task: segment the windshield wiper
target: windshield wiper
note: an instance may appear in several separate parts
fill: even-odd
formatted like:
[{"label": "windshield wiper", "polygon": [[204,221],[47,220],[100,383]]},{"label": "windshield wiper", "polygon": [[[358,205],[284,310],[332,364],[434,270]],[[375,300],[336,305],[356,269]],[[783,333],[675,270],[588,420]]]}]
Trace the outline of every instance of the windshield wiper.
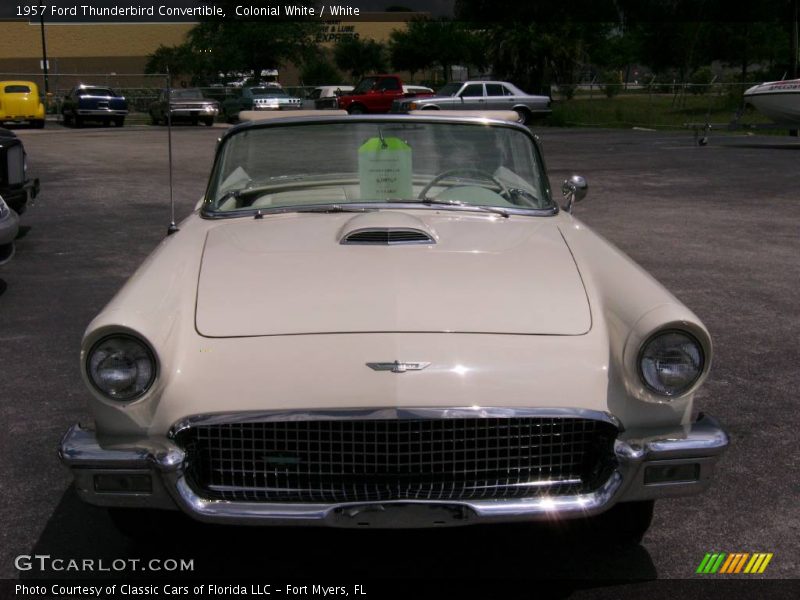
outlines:
[{"label": "windshield wiper", "polygon": [[292,207],[291,212],[317,213],[333,213],[356,212],[367,212],[375,209],[351,206],[344,206],[337,204],[330,205],[317,206],[303,207]]},{"label": "windshield wiper", "polygon": [[446,199],[446,200],[428,197],[427,197],[415,200],[404,200],[404,202],[409,202],[420,203],[426,205],[434,205],[453,206],[479,210],[485,212],[501,215],[505,218],[509,218],[509,212],[502,208],[490,206],[472,204],[452,199]]}]

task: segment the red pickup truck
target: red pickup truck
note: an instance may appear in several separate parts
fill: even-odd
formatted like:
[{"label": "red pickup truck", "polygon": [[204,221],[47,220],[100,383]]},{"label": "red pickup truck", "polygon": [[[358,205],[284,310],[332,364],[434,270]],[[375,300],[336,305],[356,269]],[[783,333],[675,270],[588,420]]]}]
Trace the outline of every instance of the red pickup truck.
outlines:
[{"label": "red pickup truck", "polygon": [[363,78],[351,92],[338,98],[338,107],[347,111],[351,114],[378,113],[386,113],[390,111],[393,101],[401,98],[415,96],[419,97],[426,96],[432,96],[433,92],[406,92],[400,78],[395,75],[373,75]]}]

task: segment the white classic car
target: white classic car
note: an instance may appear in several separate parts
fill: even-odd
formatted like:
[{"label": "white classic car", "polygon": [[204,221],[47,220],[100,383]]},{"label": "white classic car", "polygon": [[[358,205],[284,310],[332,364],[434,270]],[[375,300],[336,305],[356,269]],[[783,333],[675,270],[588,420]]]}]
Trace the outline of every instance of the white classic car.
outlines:
[{"label": "white classic car", "polygon": [[205,198],[172,236],[167,237],[87,328],[80,358],[95,424],[70,428],[60,446],[60,458],[72,470],[79,496],[93,504],[109,507],[122,530],[136,532],[151,509],[180,509],[198,520],[217,523],[359,527],[411,527],[591,517],[606,512],[620,536],[639,540],[650,523],[654,498],[700,493],[708,485],[717,459],[729,441],[713,418],[693,413],[693,397],[709,371],[712,349],[708,332],[697,317],[636,264],[571,215],[572,204],[587,192],[580,176],[565,181],[563,207],[552,198],[538,142],[526,127],[500,118],[428,115],[293,116],[240,124],[221,138]]}]

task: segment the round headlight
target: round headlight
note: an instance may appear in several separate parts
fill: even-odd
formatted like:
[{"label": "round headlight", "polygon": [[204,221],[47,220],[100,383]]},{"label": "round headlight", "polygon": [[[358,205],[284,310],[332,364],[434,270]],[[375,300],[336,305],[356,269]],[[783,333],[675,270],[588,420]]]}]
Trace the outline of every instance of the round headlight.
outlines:
[{"label": "round headlight", "polygon": [[113,335],[102,339],[93,346],[87,358],[87,370],[89,378],[95,387],[104,395],[113,400],[126,401],[134,399],[145,393],[153,384],[156,374],[156,363],[152,352],[146,344],[134,337],[126,335]]},{"label": "round headlight", "polygon": [[703,371],[705,360],[703,348],[694,336],[682,331],[666,331],[655,334],[643,344],[639,359],[639,373],[644,384],[653,393],[664,396],[677,396],[689,390],[697,381]]}]

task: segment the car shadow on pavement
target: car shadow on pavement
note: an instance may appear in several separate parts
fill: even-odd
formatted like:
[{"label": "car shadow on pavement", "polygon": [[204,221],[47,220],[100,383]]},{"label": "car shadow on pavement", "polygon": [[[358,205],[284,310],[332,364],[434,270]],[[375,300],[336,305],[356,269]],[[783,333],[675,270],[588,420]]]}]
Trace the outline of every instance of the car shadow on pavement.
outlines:
[{"label": "car shadow on pavement", "polygon": [[800,141],[794,140],[796,141],[787,141],[783,143],[751,142],[737,142],[724,144],[724,147],[741,149],[780,150],[791,150],[800,151]]},{"label": "car shadow on pavement", "polygon": [[[177,512],[152,540],[142,544],[129,540],[116,530],[105,510],[84,504],[71,487],[63,496],[32,549],[19,549],[19,553],[42,554],[65,559],[102,559],[107,567],[116,559],[140,559],[143,564],[154,558],[193,559],[193,572],[183,573],[123,572],[126,579],[152,576],[219,578],[245,577],[267,573],[281,578],[336,577],[381,579],[401,578],[548,579],[563,580],[564,591],[630,581],[655,580],[657,573],[648,551],[640,545],[615,545],[577,528],[547,524],[517,524],[417,530],[362,530],[327,528],[238,527],[200,524]],[[18,573],[21,579],[119,577],[122,573],[30,570]]]},{"label": "car shadow on pavement", "polygon": [[1,278],[0,279],[0,295],[1,297],[6,290],[7,290],[8,286],[7,282]]}]

